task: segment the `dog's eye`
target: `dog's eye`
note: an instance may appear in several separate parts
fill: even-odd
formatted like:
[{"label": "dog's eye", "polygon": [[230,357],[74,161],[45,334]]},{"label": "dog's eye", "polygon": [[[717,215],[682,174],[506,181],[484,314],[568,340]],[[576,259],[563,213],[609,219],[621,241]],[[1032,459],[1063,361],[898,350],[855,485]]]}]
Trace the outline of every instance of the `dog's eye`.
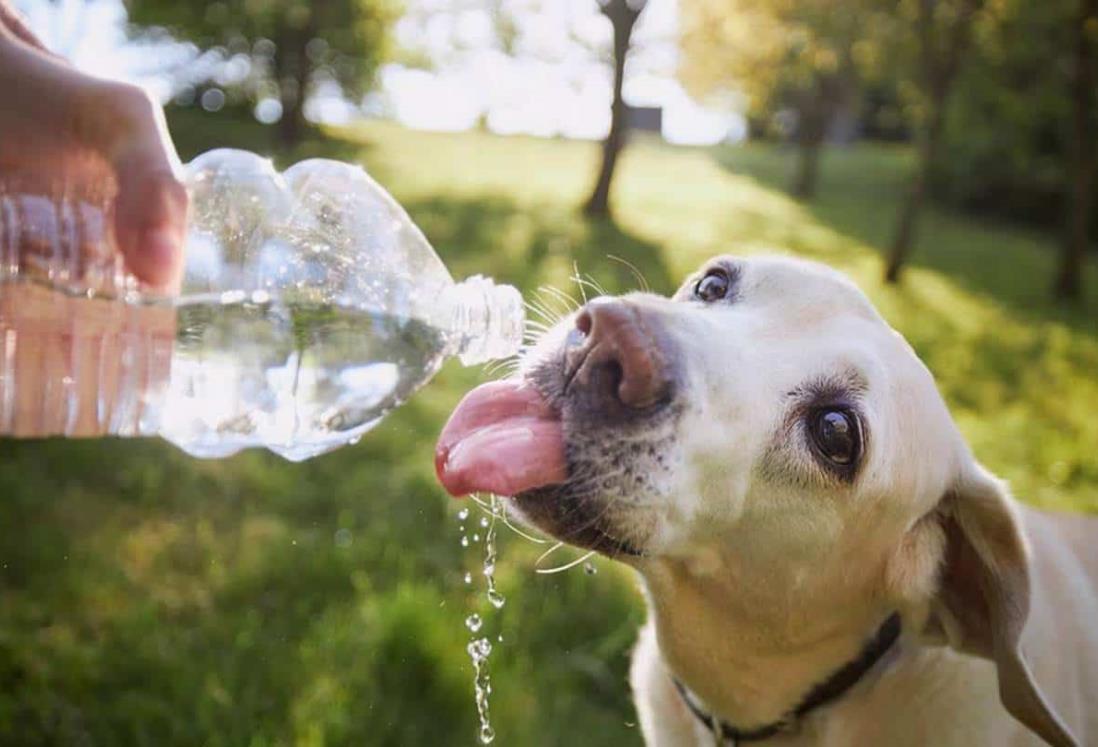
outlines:
[{"label": "dog's eye", "polygon": [[729,275],[724,269],[711,269],[698,282],[695,287],[695,297],[704,302],[708,303],[726,299],[730,294],[732,283]]},{"label": "dog's eye", "polygon": [[855,415],[847,409],[830,408],[817,411],[810,421],[810,432],[813,443],[820,454],[830,462],[840,467],[848,467],[855,464],[860,455],[861,439],[859,424]]}]

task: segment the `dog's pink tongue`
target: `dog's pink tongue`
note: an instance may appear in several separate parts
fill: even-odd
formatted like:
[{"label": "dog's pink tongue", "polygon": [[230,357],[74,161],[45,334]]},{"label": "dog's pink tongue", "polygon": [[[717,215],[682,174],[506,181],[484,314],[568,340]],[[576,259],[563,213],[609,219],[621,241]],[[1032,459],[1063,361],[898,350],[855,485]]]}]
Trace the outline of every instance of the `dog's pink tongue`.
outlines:
[{"label": "dog's pink tongue", "polygon": [[532,387],[518,381],[502,381],[482,385],[467,394],[451,415],[441,434],[436,449],[435,466],[440,481],[449,493],[457,497],[482,490],[509,497],[534,488],[565,481],[566,474],[562,425],[559,418]]}]

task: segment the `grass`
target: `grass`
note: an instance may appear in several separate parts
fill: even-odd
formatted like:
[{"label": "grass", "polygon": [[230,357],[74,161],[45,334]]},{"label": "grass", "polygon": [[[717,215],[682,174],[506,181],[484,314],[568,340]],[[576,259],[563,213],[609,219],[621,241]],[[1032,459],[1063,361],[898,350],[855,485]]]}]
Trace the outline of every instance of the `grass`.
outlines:
[{"label": "grass", "polygon": [[[430,468],[434,437],[450,408],[483,374],[450,363],[434,381],[356,446],[295,466],[262,452],[219,461],[194,461],[159,441],[0,442],[0,744],[406,745],[475,744],[475,722],[464,616],[479,610],[494,641],[492,713],[499,744],[624,746],[640,742],[625,681],[629,648],[643,613],[628,574],[604,562],[596,574],[535,575],[532,562],[542,549],[513,537],[504,540],[498,581],[509,602],[500,613],[490,615],[479,584],[465,586],[461,575],[479,566],[479,549],[460,548],[456,503],[443,497]],[[491,136],[411,133],[389,125],[373,124],[314,138],[278,162],[319,154],[361,161],[407,207],[457,277],[482,272],[530,291],[546,282],[566,287],[574,264],[613,291],[634,287],[637,280],[611,254],[635,264],[656,290],[667,290],[712,253],[780,251],[821,259],[850,272],[929,364],[979,458],[1011,481],[1022,500],[1053,507],[1098,511],[1098,322],[1098,270],[1089,267],[1090,296],[1080,308],[1063,308],[1047,301],[1056,247],[1047,237],[938,212],[928,214],[910,270],[899,289],[880,285],[881,257],[908,165],[906,151],[866,147],[828,154],[818,201],[801,205],[781,193],[793,156],[770,148],[676,149],[640,140],[626,151],[615,193],[618,223],[584,222],[576,214],[595,167],[595,144]],[[272,148],[265,130],[182,112],[171,123],[184,158],[213,145]]]}]

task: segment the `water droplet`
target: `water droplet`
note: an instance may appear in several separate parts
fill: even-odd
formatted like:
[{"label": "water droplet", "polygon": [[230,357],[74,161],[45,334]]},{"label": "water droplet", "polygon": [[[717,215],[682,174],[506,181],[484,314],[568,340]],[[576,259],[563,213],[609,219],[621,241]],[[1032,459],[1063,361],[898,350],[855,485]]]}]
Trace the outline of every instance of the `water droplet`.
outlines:
[{"label": "water droplet", "polygon": [[593,575],[597,574],[597,567],[589,562],[584,563],[584,570],[587,575]]},{"label": "water droplet", "polygon": [[490,642],[487,638],[478,638],[470,641],[467,647],[467,651],[471,658],[481,662],[488,658],[492,650],[492,646]]},{"label": "water droplet", "polygon": [[[486,637],[471,639],[466,648],[474,667],[474,693],[479,725],[478,738],[482,744],[489,744],[495,739],[495,733],[491,725],[489,709],[489,697],[492,691],[487,661],[492,649],[492,644]],[[497,555],[495,544],[495,519],[499,514],[497,499],[491,495],[489,507],[493,519],[482,517],[479,521],[479,527],[485,531],[484,542],[484,558],[482,571],[486,579],[488,600],[495,609],[500,609],[505,603],[504,597],[495,590],[494,575]],[[484,620],[474,612],[465,619],[466,628],[475,635],[482,629]],[[466,526],[462,523],[461,547],[468,547],[470,537],[464,533]],[[462,509],[458,516],[463,523],[469,517],[469,509]],[[463,577],[466,584],[472,584],[472,574],[467,572]],[[480,542],[480,533],[473,533],[472,542]],[[501,634],[496,640],[503,641]]]},{"label": "water droplet", "polygon": [[341,528],[336,531],[334,535],[334,541],[336,546],[340,548],[346,548],[350,547],[353,541],[353,537],[351,531],[345,528]]}]

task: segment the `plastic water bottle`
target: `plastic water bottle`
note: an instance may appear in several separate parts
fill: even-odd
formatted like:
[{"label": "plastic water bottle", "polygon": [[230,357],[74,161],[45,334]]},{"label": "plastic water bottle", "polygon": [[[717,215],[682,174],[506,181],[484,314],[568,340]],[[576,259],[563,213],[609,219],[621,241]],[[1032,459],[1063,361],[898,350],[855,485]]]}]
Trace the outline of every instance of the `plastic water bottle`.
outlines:
[{"label": "plastic water bottle", "polygon": [[144,293],[114,250],[108,203],[88,193],[32,194],[0,186],[0,433],[19,435],[160,435],[196,457],[221,457],[261,445],[291,460],[302,460],[355,441],[430,378],[448,356],[457,355],[467,365],[515,354],[521,342],[524,316],[519,292],[478,276],[457,284],[403,208],[359,167],[321,159],[299,162],[280,175],[266,159],[245,151],[213,150],[187,166],[186,180],[191,199],[186,271],[181,295],[168,299]]}]

